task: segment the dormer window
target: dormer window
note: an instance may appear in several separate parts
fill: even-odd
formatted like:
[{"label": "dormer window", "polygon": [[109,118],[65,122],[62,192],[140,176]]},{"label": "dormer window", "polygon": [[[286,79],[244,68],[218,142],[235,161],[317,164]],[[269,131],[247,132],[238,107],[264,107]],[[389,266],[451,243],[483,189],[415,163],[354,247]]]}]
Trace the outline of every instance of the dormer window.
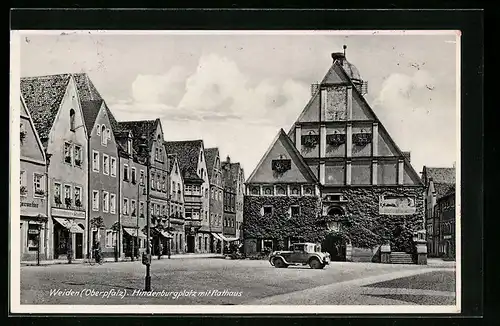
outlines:
[{"label": "dormer window", "polygon": [[102,125],[101,130],[101,144],[105,146],[107,146],[107,142],[108,138],[106,130],[106,126],[104,125]]},{"label": "dormer window", "polygon": [[70,111],[70,130],[74,132],[75,130],[75,112],[72,108]]},{"label": "dormer window", "polygon": [[127,152],[130,156],[132,153],[132,140],[130,137],[127,141]]},{"label": "dormer window", "polygon": [[200,155],[200,162],[203,162],[203,153],[201,150]]}]

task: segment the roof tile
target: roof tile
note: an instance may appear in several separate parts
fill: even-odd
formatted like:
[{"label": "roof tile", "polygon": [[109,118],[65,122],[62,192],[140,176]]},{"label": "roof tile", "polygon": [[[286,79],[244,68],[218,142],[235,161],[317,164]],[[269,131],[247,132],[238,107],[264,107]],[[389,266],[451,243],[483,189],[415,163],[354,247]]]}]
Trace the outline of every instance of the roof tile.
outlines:
[{"label": "roof tile", "polygon": [[200,178],[197,172],[197,165],[201,149],[203,149],[203,140],[189,140],[187,141],[172,141],[164,142],[167,154],[176,154],[181,172],[185,179],[199,180]]}]

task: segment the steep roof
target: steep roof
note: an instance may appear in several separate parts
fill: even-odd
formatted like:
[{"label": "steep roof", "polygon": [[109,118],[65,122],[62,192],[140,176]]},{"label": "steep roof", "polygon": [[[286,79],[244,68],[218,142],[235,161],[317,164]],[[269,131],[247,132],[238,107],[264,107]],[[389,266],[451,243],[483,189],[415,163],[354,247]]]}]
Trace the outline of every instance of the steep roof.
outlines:
[{"label": "steep roof", "polygon": [[88,101],[102,100],[103,99],[90,79],[87,73],[74,73],[73,76],[77,89],[79,97],[81,102]]},{"label": "steep roof", "polygon": [[139,152],[139,147],[141,140],[142,135],[145,134],[148,141],[148,148],[152,148],[151,147],[159,119],[154,120],[129,121],[117,122],[117,131],[127,130],[131,131],[134,137],[132,142],[134,151]]},{"label": "steep roof", "polygon": [[41,140],[48,138],[49,134],[58,111],[67,89],[71,76],[70,74],[55,75],[31,77],[27,77],[21,78],[20,84],[21,92],[31,116],[37,132]]},{"label": "steep roof", "polygon": [[198,162],[200,151],[203,147],[203,140],[189,140],[187,141],[172,141],[164,142],[167,154],[176,154],[181,172],[184,179],[201,180],[197,172]]},{"label": "steep roof", "polygon": [[87,129],[89,133],[93,128],[101,107],[103,102],[102,100],[93,100],[91,101],[85,101],[81,103],[81,105],[84,121]]},{"label": "steep roof", "polygon": [[423,181],[428,182],[431,178],[435,184],[438,183],[454,184],[455,182],[455,168],[437,167],[424,167],[424,177],[427,179]]},{"label": "steep roof", "polygon": [[215,162],[216,159],[219,153],[219,152],[218,148],[208,148],[206,149],[205,150],[205,156],[207,168],[207,172],[210,179],[211,179],[213,173]]},{"label": "steep roof", "polygon": [[452,192],[456,191],[455,190],[455,186],[454,184],[444,183],[434,183],[434,189],[436,193],[436,198],[439,199],[446,196]]},{"label": "steep roof", "polygon": [[177,159],[177,155],[175,154],[167,154],[167,156],[169,163],[168,168],[168,172],[171,173],[175,165]]}]

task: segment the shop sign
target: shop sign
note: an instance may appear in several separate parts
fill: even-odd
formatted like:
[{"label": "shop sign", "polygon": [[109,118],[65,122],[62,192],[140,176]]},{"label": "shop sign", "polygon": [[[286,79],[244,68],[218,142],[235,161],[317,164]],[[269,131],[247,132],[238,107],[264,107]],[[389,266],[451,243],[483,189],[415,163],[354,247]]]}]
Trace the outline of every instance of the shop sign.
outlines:
[{"label": "shop sign", "polygon": [[453,237],[450,235],[445,235],[444,234],[443,239],[450,239]]},{"label": "shop sign", "polygon": [[379,213],[383,215],[410,215],[416,213],[416,202],[415,197],[403,196],[381,196],[379,199]]},{"label": "shop sign", "polygon": [[85,211],[73,210],[64,209],[58,208],[52,208],[52,215],[54,216],[70,218],[78,218],[85,219]]},{"label": "shop sign", "polygon": [[20,206],[23,207],[29,207],[38,208],[39,206],[39,204],[34,202],[20,202]]},{"label": "shop sign", "polygon": [[28,229],[28,233],[31,234],[39,234],[40,232],[40,230],[38,229]]}]

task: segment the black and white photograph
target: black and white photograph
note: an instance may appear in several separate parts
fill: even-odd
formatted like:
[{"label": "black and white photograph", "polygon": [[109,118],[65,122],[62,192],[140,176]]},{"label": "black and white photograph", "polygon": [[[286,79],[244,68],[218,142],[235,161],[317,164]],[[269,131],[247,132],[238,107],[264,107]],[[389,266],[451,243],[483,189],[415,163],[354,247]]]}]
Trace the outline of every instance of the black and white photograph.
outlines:
[{"label": "black and white photograph", "polygon": [[460,32],[451,30],[401,31],[243,31],[195,31],[25,30],[11,32],[10,249],[11,299],[12,311],[22,313],[300,313],[457,313],[461,312],[460,283]]}]

